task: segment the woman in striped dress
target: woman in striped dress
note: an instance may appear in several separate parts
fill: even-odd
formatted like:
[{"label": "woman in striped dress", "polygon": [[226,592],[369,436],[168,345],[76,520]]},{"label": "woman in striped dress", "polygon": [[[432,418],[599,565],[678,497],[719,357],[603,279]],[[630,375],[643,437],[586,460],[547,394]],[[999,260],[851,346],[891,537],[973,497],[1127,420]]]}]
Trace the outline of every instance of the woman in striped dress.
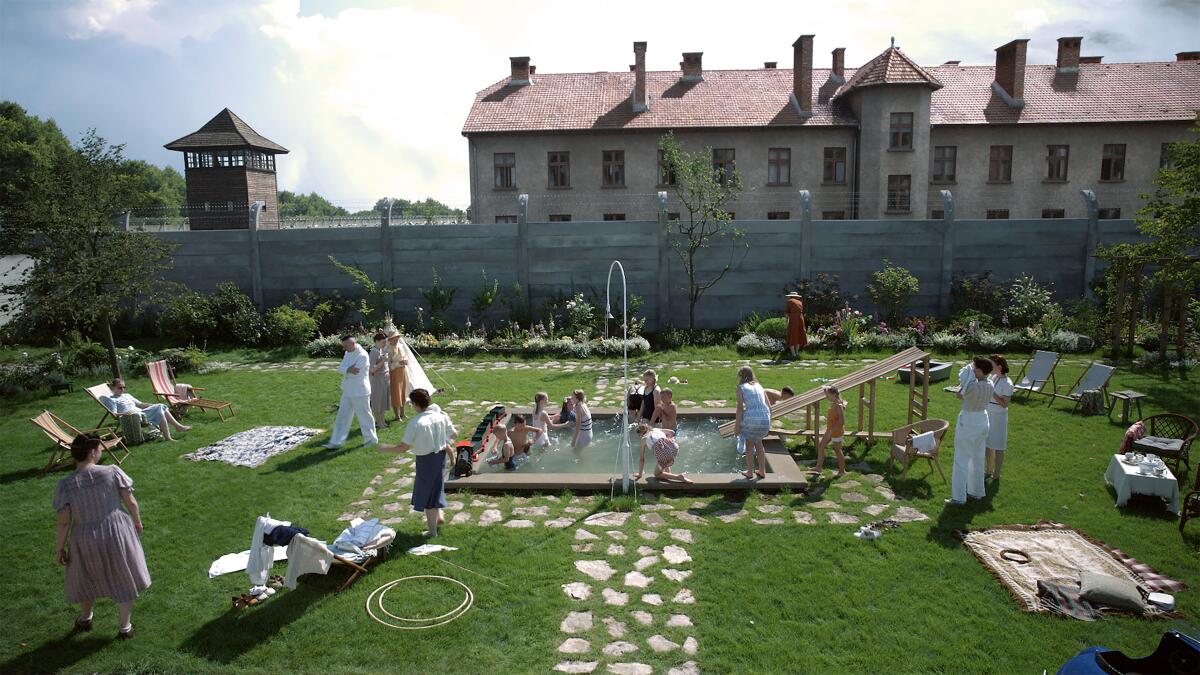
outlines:
[{"label": "woman in striped dress", "polygon": [[[151,584],[140,540],[142,526],[138,504],[132,493],[133,480],[117,466],[99,466],[102,449],[101,440],[92,433],[75,437],[70,451],[76,462],[76,470],[57,484],[53,505],[58,514],[56,538],[56,559],[66,570],[65,588],[68,601],[81,605],[81,612],[74,624],[79,631],[90,631],[92,627],[92,609],[96,598],[109,597],[117,603],[119,611],[119,640],[133,637],[131,618],[133,602]],[[124,502],[128,513],[120,508]]]},{"label": "woman in striped dress", "polygon": [[[763,439],[770,429],[770,411],[764,390],[756,380],[752,368],[743,365],[738,371],[737,404],[735,418],[735,432],[740,442],[744,444],[747,469],[742,475],[749,479],[766,477],[766,460]],[[756,450],[758,455],[757,472],[755,469],[754,456]]]}]

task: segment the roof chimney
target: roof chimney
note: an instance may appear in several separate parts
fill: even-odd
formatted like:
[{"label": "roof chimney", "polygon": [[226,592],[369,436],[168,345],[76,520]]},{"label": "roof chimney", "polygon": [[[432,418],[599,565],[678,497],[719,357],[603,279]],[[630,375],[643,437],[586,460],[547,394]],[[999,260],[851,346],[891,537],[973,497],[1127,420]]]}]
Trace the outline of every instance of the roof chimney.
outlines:
[{"label": "roof chimney", "polygon": [[516,57],[510,57],[511,71],[510,85],[517,86],[527,85],[531,84],[530,76],[532,72],[530,65],[530,57],[526,56],[520,56]]},{"label": "roof chimney", "polygon": [[1080,57],[1082,37],[1060,37],[1058,41],[1057,66],[1057,72],[1062,73],[1077,73],[1080,61]]},{"label": "roof chimney", "polygon": [[1177,62],[1192,61],[1200,61],[1200,51],[1185,51],[1176,53]]},{"label": "roof chimney", "polygon": [[845,79],[844,74],[844,56],[845,48],[840,47],[832,50],[832,64],[830,78],[835,80],[840,84],[844,83]]},{"label": "roof chimney", "polygon": [[680,64],[682,72],[681,81],[686,82],[698,82],[703,80],[702,61],[702,56],[703,52],[690,52],[681,54],[683,59]]},{"label": "roof chimney", "polygon": [[531,64],[529,67],[529,75],[532,77],[536,72],[536,66]]},{"label": "roof chimney", "polygon": [[634,87],[631,97],[632,109],[634,113],[648,111],[648,101],[646,91],[646,80],[645,57],[647,46],[645,41],[633,42],[635,57],[634,71],[635,75]]},{"label": "roof chimney", "polygon": [[996,49],[995,79],[991,87],[1010,107],[1019,108],[1024,106],[1023,95],[1027,45],[1029,39],[1016,39]]},{"label": "roof chimney", "polygon": [[961,64],[961,60],[951,60],[944,62],[943,66],[944,65],[957,65]]},{"label": "roof chimney", "polygon": [[767,69],[776,69],[777,67],[777,62],[773,61],[766,61],[768,62],[764,62],[764,68]]},{"label": "roof chimney", "polygon": [[1103,56],[1080,56],[1080,64],[1088,63],[1086,64],[1098,64],[1102,62]]},{"label": "roof chimney", "polygon": [[793,44],[794,55],[793,74],[793,89],[790,98],[794,108],[798,115],[806,118],[812,116],[812,70],[813,42],[814,34],[800,36]]}]

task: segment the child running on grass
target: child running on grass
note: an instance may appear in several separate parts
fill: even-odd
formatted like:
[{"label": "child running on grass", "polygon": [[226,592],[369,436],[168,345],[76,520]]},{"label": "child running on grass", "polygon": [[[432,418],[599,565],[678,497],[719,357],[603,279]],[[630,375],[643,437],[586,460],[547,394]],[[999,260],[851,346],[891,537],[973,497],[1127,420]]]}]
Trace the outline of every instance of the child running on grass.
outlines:
[{"label": "child running on grass", "polygon": [[838,472],[834,478],[846,475],[845,457],[843,451],[843,441],[845,418],[846,401],[841,399],[839,389],[833,385],[826,385],[823,389],[830,406],[827,416],[826,430],[817,445],[817,457],[815,470],[818,475],[822,473],[826,454],[826,447],[832,443],[838,462]]},{"label": "child running on grass", "polygon": [[637,433],[641,437],[639,470],[634,479],[639,480],[643,474],[647,448],[654,454],[655,462],[654,476],[661,480],[670,480],[693,484],[692,480],[682,473],[672,473],[668,471],[675,461],[680,448],[675,439],[674,431],[667,429],[658,429],[651,427],[649,423],[642,421],[637,426]]},{"label": "child running on grass", "polygon": [[674,435],[678,436],[677,406],[673,403],[673,391],[669,388],[664,388],[660,390],[660,400],[656,407],[654,414],[650,422],[651,425],[656,425],[663,429],[668,429],[672,431]]}]

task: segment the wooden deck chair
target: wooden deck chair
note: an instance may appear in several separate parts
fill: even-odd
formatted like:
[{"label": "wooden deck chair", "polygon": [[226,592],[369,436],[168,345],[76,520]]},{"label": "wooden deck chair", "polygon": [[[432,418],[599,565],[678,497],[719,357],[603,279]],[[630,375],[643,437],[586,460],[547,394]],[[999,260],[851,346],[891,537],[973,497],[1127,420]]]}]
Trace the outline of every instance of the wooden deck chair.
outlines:
[{"label": "wooden deck chair", "polygon": [[[43,470],[43,474],[57,467],[61,464],[70,463],[73,459],[70,454],[71,444],[75,437],[83,433],[95,433],[100,436],[103,451],[108,453],[115,463],[120,465],[123,459],[129,456],[130,452],[119,435],[111,428],[100,428],[80,431],[47,410],[29,420],[56,444],[49,462]],[[114,448],[125,450],[123,456],[118,456]]]},{"label": "wooden deck chair", "polygon": [[[328,552],[332,557],[330,568],[341,566],[350,570],[348,577],[338,589],[338,593],[345,590],[360,576],[369,572],[371,568],[387,557],[396,534],[392,528],[383,528],[379,536],[363,549],[367,551],[376,550],[375,555],[368,557],[361,561],[357,562],[337,553],[323,542],[301,534],[296,534],[289,546],[289,560],[292,556],[293,547],[307,547],[317,551]],[[329,569],[323,573],[327,574]]]},{"label": "wooden deck chair", "polygon": [[[117,421],[117,416],[102,402],[101,397],[112,397],[113,393],[108,383],[103,383],[84,389],[104,410],[105,414],[97,425],[100,429],[110,415]],[[140,414],[131,411],[125,414]]]},{"label": "wooden deck chair", "polygon": [[[923,459],[936,469],[946,483],[946,478],[938,461],[941,444],[949,427],[949,421],[938,419],[929,419],[911,423],[892,432],[891,449],[888,462],[889,471],[894,460],[900,461],[903,466],[903,478],[907,480],[910,464],[917,459]],[[912,446],[912,437],[928,432],[934,432],[935,443],[932,450],[916,451]]]},{"label": "wooden deck chair", "polygon": [[[196,407],[203,411],[215,410],[222,421],[224,421],[223,413],[227,408],[233,417],[235,414],[232,403],[203,398],[185,398],[178,395],[174,377],[169,365],[164,359],[147,363],[147,371],[151,381],[155,396],[170,407],[173,412],[181,412],[190,407]],[[193,388],[194,391],[205,391],[200,388]]]},{"label": "wooden deck chair", "polygon": [[[1115,371],[1115,367],[1106,365],[1093,361],[1070,389],[1064,394],[1054,391],[1050,399],[1049,405],[1052,405],[1056,398],[1062,398],[1074,401],[1075,405],[1071,412],[1077,412],[1084,391],[1097,390],[1101,392],[1103,402],[1107,408],[1108,398],[1107,386]],[[1065,389],[1067,385],[1061,385],[1056,389]]]},{"label": "wooden deck chair", "polygon": [[[1056,383],[1054,377],[1054,372],[1061,357],[1059,353],[1037,350],[1031,356],[1024,364],[1016,380],[1014,387],[1016,393],[1026,392],[1027,398],[1032,392],[1053,397],[1053,393],[1056,389]],[[1045,392],[1046,383],[1050,383],[1050,393]]]}]

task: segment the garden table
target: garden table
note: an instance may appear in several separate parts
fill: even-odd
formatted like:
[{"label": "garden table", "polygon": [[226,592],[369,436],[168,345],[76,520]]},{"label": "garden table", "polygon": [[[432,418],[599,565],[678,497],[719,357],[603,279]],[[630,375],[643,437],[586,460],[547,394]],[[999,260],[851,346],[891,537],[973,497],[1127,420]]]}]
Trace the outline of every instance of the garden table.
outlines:
[{"label": "garden table", "polygon": [[1177,514],[1180,510],[1180,500],[1178,482],[1168,467],[1162,475],[1144,474],[1140,473],[1138,466],[1126,464],[1121,460],[1124,455],[1114,454],[1105,475],[1106,482],[1112,485],[1117,494],[1116,507],[1125,506],[1132,494],[1159,496],[1166,500],[1170,511]]},{"label": "garden table", "polygon": [[1110,393],[1111,401],[1109,406],[1108,415],[1110,421],[1118,400],[1122,401],[1122,412],[1120,420],[1122,424],[1128,424],[1131,402],[1137,406],[1138,420],[1142,420],[1143,416],[1140,400],[1147,395],[1131,390],[1123,390]]}]

